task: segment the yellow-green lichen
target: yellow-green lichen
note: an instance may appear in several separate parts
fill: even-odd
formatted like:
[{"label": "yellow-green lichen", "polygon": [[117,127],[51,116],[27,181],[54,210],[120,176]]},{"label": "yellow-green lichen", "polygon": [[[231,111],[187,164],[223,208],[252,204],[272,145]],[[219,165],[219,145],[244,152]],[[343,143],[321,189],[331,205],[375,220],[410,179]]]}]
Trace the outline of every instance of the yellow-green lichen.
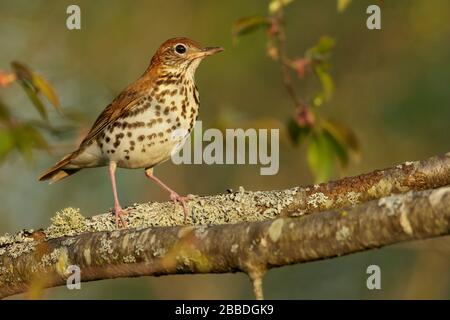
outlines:
[{"label": "yellow-green lichen", "polygon": [[77,234],[88,231],[88,228],[86,218],[82,216],[79,210],[74,208],[69,207],[57,212],[55,216],[51,219],[52,223],[49,228],[45,229],[45,233],[48,238],[55,238],[63,236],[68,236]]},{"label": "yellow-green lichen", "polygon": [[132,263],[136,262],[136,258],[132,255],[128,255],[123,257],[123,261],[126,263]]},{"label": "yellow-green lichen", "polygon": [[393,185],[391,180],[387,178],[383,178],[376,183],[370,188],[367,191],[370,197],[375,198],[382,198],[391,193],[392,187]]},{"label": "yellow-green lichen", "polygon": [[326,207],[328,202],[331,202],[327,196],[323,193],[321,192],[316,192],[318,193],[314,193],[308,197],[307,204],[312,207],[315,208]]}]

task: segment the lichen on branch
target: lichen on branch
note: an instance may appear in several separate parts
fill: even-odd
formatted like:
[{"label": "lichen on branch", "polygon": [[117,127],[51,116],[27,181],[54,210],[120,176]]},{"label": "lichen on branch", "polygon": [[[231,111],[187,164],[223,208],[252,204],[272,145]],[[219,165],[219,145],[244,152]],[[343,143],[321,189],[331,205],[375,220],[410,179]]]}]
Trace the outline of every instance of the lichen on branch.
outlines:
[{"label": "lichen on branch", "polygon": [[202,197],[194,196],[189,202],[191,225],[183,225],[183,211],[170,202],[137,204],[127,208],[128,229],[115,229],[114,217],[110,212],[86,218],[77,209],[67,208],[57,214],[48,228],[41,230],[23,230],[15,234],[0,236],[0,297],[26,291],[30,283],[38,277],[45,288],[64,284],[68,276],[67,267],[75,264],[81,268],[83,281],[123,277],[185,273],[220,273],[241,271],[250,275],[256,296],[262,299],[262,277],[269,268],[333,257],[404,241],[450,234],[450,187],[444,187],[450,184],[450,154],[419,162],[407,163],[395,167],[320,185],[276,191],[239,191],[221,195]]}]

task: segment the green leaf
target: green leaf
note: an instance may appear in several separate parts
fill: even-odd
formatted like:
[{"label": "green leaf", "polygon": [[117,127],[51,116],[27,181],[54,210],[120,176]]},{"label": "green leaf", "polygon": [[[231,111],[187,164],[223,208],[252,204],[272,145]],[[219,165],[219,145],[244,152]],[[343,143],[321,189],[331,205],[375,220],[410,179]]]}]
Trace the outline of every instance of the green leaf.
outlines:
[{"label": "green leaf", "polygon": [[331,97],[334,91],[334,84],[333,80],[331,76],[322,66],[318,65],[314,68],[315,72],[315,73],[318,77],[321,83],[322,87],[322,91],[321,96],[322,96],[324,100],[328,101]]},{"label": "green leaf", "polygon": [[0,101],[0,122],[3,123],[9,123],[10,121],[11,115],[8,108],[6,107],[2,101]]},{"label": "green leaf", "polygon": [[11,65],[18,79],[22,81],[26,81],[30,83],[31,86],[33,74],[29,68],[20,62],[15,61],[11,63]]},{"label": "green leaf", "polygon": [[324,135],[333,151],[334,155],[336,156],[340,163],[343,168],[347,167],[349,163],[349,158],[348,147],[342,143],[342,142],[337,139],[329,132],[324,130]]},{"label": "green leaf", "polygon": [[333,148],[330,144],[330,141],[322,131],[318,131],[313,134],[307,148],[307,158],[308,164],[313,173],[315,177],[315,182],[318,183],[326,181],[331,175],[333,167],[333,163],[334,157]]},{"label": "green leaf", "polygon": [[291,141],[296,145],[300,144],[309,134],[311,132],[311,128],[309,126],[301,127],[298,124],[293,118],[290,118],[287,123],[287,128]]},{"label": "green leaf", "polygon": [[262,27],[266,27],[270,25],[270,21],[267,17],[259,16],[249,16],[251,17],[246,17],[239,19],[233,23],[232,32],[234,38],[254,31]]},{"label": "green leaf", "polygon": [[327,59],[329,54],[330,54],[336,43],[336,41],[332,38],[328,36],[322,36],[316,45],[307,50],[306,54],[306,58],[316,60],[322,60]]},{"label": "green leaf", "polygon": [[34,74],[33,75],[32,82],[34,86],[37,90],[37,92],[41,92],[47,99],[56,109],[60,114],[63,114],[62,110],[58,96],[57,96],[55,91],[51,85],[42,77],[40,75]]},{"label": "green leaf", "polygon": [[323,119],[322,126],[325,130],[329,132],[340,144],[344,145],[351,151],[352,151],[354,156],[359,157],[360,149],[359,143],[355,133],[351,128],[343,124],[336,121]]},{"label": "green leaf", "polygon": [[351,2],[351,0],[337,0],[337,11],[340,13],[342,13],[348,6]]},{"label": "green leaf", "polygon": [[48,118],[47,112],[44,105],[38,96],[36,91],[26,83],[24,82],[23,81],[22,86],[29,98],[40,114],[46,121]]},{"label": "green leaf", "polygon": [[33,74],[29,68],[22,64],[18,62],[13,62],[12,67],[16,74],[17,78],[19,82],[31,101],[38,111],[43,118],[47,120],[48,116],[44,105],[40,99],[37,94],[39,90],[34,86],[33,79]]},{"label": "green leaf", "polygon": [[14,139],[11,134],[9,130],[6,128],[0,128],[0,162],[4,160],[9,153],[13,150],[14,146]]}]

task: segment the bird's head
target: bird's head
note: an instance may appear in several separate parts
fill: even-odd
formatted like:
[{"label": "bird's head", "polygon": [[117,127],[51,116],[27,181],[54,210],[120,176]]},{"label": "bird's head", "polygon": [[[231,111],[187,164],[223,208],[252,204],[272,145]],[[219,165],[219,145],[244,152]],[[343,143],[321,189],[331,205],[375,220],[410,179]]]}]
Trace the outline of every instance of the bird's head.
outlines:
[{"label": "bird's head", "polygon": [[162,44],[154,55],[151,61],[151,66],[159,65],[169,69],[193,73],[201,61],[206,57],[222,51],[224,49],[220,47],[203,47],[198,43],[187,38],[178,37],[180,38],[173,38],[166,41]]}]

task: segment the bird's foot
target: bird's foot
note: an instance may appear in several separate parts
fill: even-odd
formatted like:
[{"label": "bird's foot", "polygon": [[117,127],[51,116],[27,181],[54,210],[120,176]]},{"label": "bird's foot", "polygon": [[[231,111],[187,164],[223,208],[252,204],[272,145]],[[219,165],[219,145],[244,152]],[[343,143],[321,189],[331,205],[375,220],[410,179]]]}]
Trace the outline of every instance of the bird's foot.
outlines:
[{"label": "bird's foot", "polygon": [[170,199],[174,202],[175,206],[177,203],[180,203],[183,209],[184,215],[184,223],[187,224],[188,216],[188,210],[186,202],[192,199],[190,196],[181,196],[177,193],[173,191],[170,194]]},{"label": "bird's foot", "polygon": [[123,218],[123,215],[126,215],[127,213],[126,211],[122,209],[120,205],[115,205],[114,210],[115,218],[116,222],[116,226],[117,228],[121,228],[121,227],[125,228],[127,227],[127,223],[126,222]]}]

